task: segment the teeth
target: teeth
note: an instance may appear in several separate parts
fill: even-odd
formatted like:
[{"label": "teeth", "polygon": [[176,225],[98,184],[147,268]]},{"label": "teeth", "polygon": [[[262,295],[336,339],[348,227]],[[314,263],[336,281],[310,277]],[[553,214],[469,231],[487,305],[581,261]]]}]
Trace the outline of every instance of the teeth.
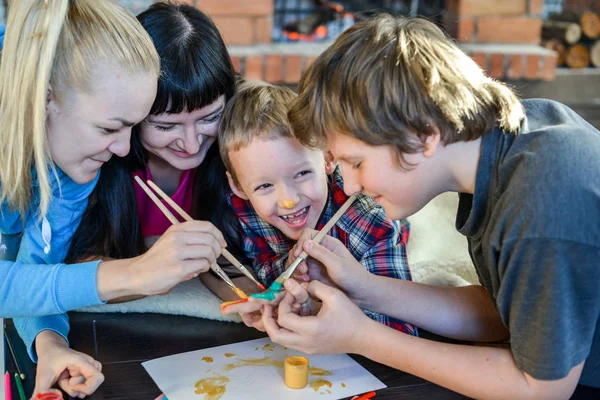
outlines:
[{"label": "teeth", "polygon": [[307,208],[305,207],[296,213],[291,215],[285,215],[279,216],[283,219],[287,221],[291,218],[299,217],[300,216],[305,213]]}]

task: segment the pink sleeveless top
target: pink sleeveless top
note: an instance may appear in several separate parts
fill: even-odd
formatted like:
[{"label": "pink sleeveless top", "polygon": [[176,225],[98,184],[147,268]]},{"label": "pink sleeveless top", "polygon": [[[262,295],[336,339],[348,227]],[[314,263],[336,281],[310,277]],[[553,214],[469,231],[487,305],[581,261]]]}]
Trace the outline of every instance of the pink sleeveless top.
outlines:
[{"label": "pink sleeveless top", "polygon": [[[137,201],[139,218],[141,223],[142,233],[144,237],[151,236],[162,235],[172,224],[137,183],[134,183]],[[183,171],[180,180],[179,185],[175,193],[170,196],[173,201],[189,214],[191,210],[193,191],[193,185],[196,169]],[[138,170],[131,175],[140,177],[145,183],[148,179],[152,180],[152,176],[147,166],[145,170]],[[165,201],[161,199],[163,203],[171,212],[175,216],[181,221],[184,221],[175,210],[172,209]]]}]

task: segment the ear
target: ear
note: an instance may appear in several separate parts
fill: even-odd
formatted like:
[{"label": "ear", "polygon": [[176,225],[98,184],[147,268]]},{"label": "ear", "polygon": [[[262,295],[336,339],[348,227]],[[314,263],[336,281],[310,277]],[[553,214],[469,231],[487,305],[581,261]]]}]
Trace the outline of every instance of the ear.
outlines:
[{"label": "ear", "polygon": [[230,187],[234,194],[239,197],[245,200],[249,200],[248,196],[245,193],[238,185],[233,178],[231,174],[227,170],[226,174],[228,181]]},{"label": "ear", "polygon": [[423,155],[428,158],[433,157],[436,153],[441,143],[441,135],[439,130],[436,125],[432,125],[432,133],[425,138],[423,149]]},{"label": "ear", "polygon": [[46,115],[48,115],[50,102],[54,100],[53,93],[51,85],[48,86],[46,105]]},{"label": "ear", "polygon": [[331,175],[334,171],[337,166],[337,161],[333,155],[330,151],[326,151],[324,154],[325,162],[325,167],[326,173],[327,175]]}]

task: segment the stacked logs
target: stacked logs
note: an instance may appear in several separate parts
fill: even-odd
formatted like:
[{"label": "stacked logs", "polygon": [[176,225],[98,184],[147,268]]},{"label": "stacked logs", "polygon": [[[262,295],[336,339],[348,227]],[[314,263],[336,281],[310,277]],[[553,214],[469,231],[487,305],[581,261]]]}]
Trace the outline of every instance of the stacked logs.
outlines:
[{"label": "stacked logs", "polygon": [[580,13],[566,12],[550,15],[548,19],[543,22],[542,31],[542,42],[545,47],[558,53],[557,65],[573,68],[600,67],[600,16],[596,13],[592,11],[585,11]]}]

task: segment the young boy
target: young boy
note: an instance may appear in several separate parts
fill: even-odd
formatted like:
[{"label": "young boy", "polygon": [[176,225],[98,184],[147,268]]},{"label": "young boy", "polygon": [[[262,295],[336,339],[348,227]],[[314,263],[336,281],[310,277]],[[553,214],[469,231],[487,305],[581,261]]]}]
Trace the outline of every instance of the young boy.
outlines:
[{"label": "young boy", "polygon": [[[545,399],[570,397],[578,384],[600,388],[600,152],[600,133],[566,106],[549,100],[520,101],[507,86],[491,79],[436,26],[424,20],[384,16],[358,23],[346,31],[310,66],[301,79],[298,96],[289,114],[295,135],[302,143],[313,146],[325,143],[342,167],[346,192],[361,191],[375,198],[393,220],[410,216],[438,194],[448,191],[458,192],[460,198],[456,226],[468,239],[470,252],[482,285],[456,288],[436,287],[366,275],[337,240],[328,237],[319,245],[309,240],[311,233],[305,233],[298,247],[323,264],[337,289],[312,280],[306,289],[324,303],[317,317],[303,317],[290,312],[290,294],[280,303],[276,320],[269,305],[263,311],[263,323],[273,341],[307,352],[354,352],[475,398]],[[511,349],[449,344],[400,335],[363,317],[356,306],[399,318],[435,333],[463,340],[511,340]]]},{"label": "young boy", "polygon": [[[332,160],[326,160],[322,151],[309,149],[303,146],[294,138],[287,118],[288,106],[296,96],[289,88],[251,80],[242,85],[224,110],[219,130],[219,145],[232,192],[230,202],[241,223],[244,249],[260,281],[268,287],[290,264],[288,255],[304,229],[321,229],[349,197],[343,192],[341,175]],[[399,279],[411,280],[406,253],[406,241],[408,237],[408,227],[386,217],[384,211],[367,196],[361,194],[329,233],[340,240],[369,273]],[[378,321],[407,333],[415,333],[414,328],[395,319],[365,310],[366,314]]]}]

